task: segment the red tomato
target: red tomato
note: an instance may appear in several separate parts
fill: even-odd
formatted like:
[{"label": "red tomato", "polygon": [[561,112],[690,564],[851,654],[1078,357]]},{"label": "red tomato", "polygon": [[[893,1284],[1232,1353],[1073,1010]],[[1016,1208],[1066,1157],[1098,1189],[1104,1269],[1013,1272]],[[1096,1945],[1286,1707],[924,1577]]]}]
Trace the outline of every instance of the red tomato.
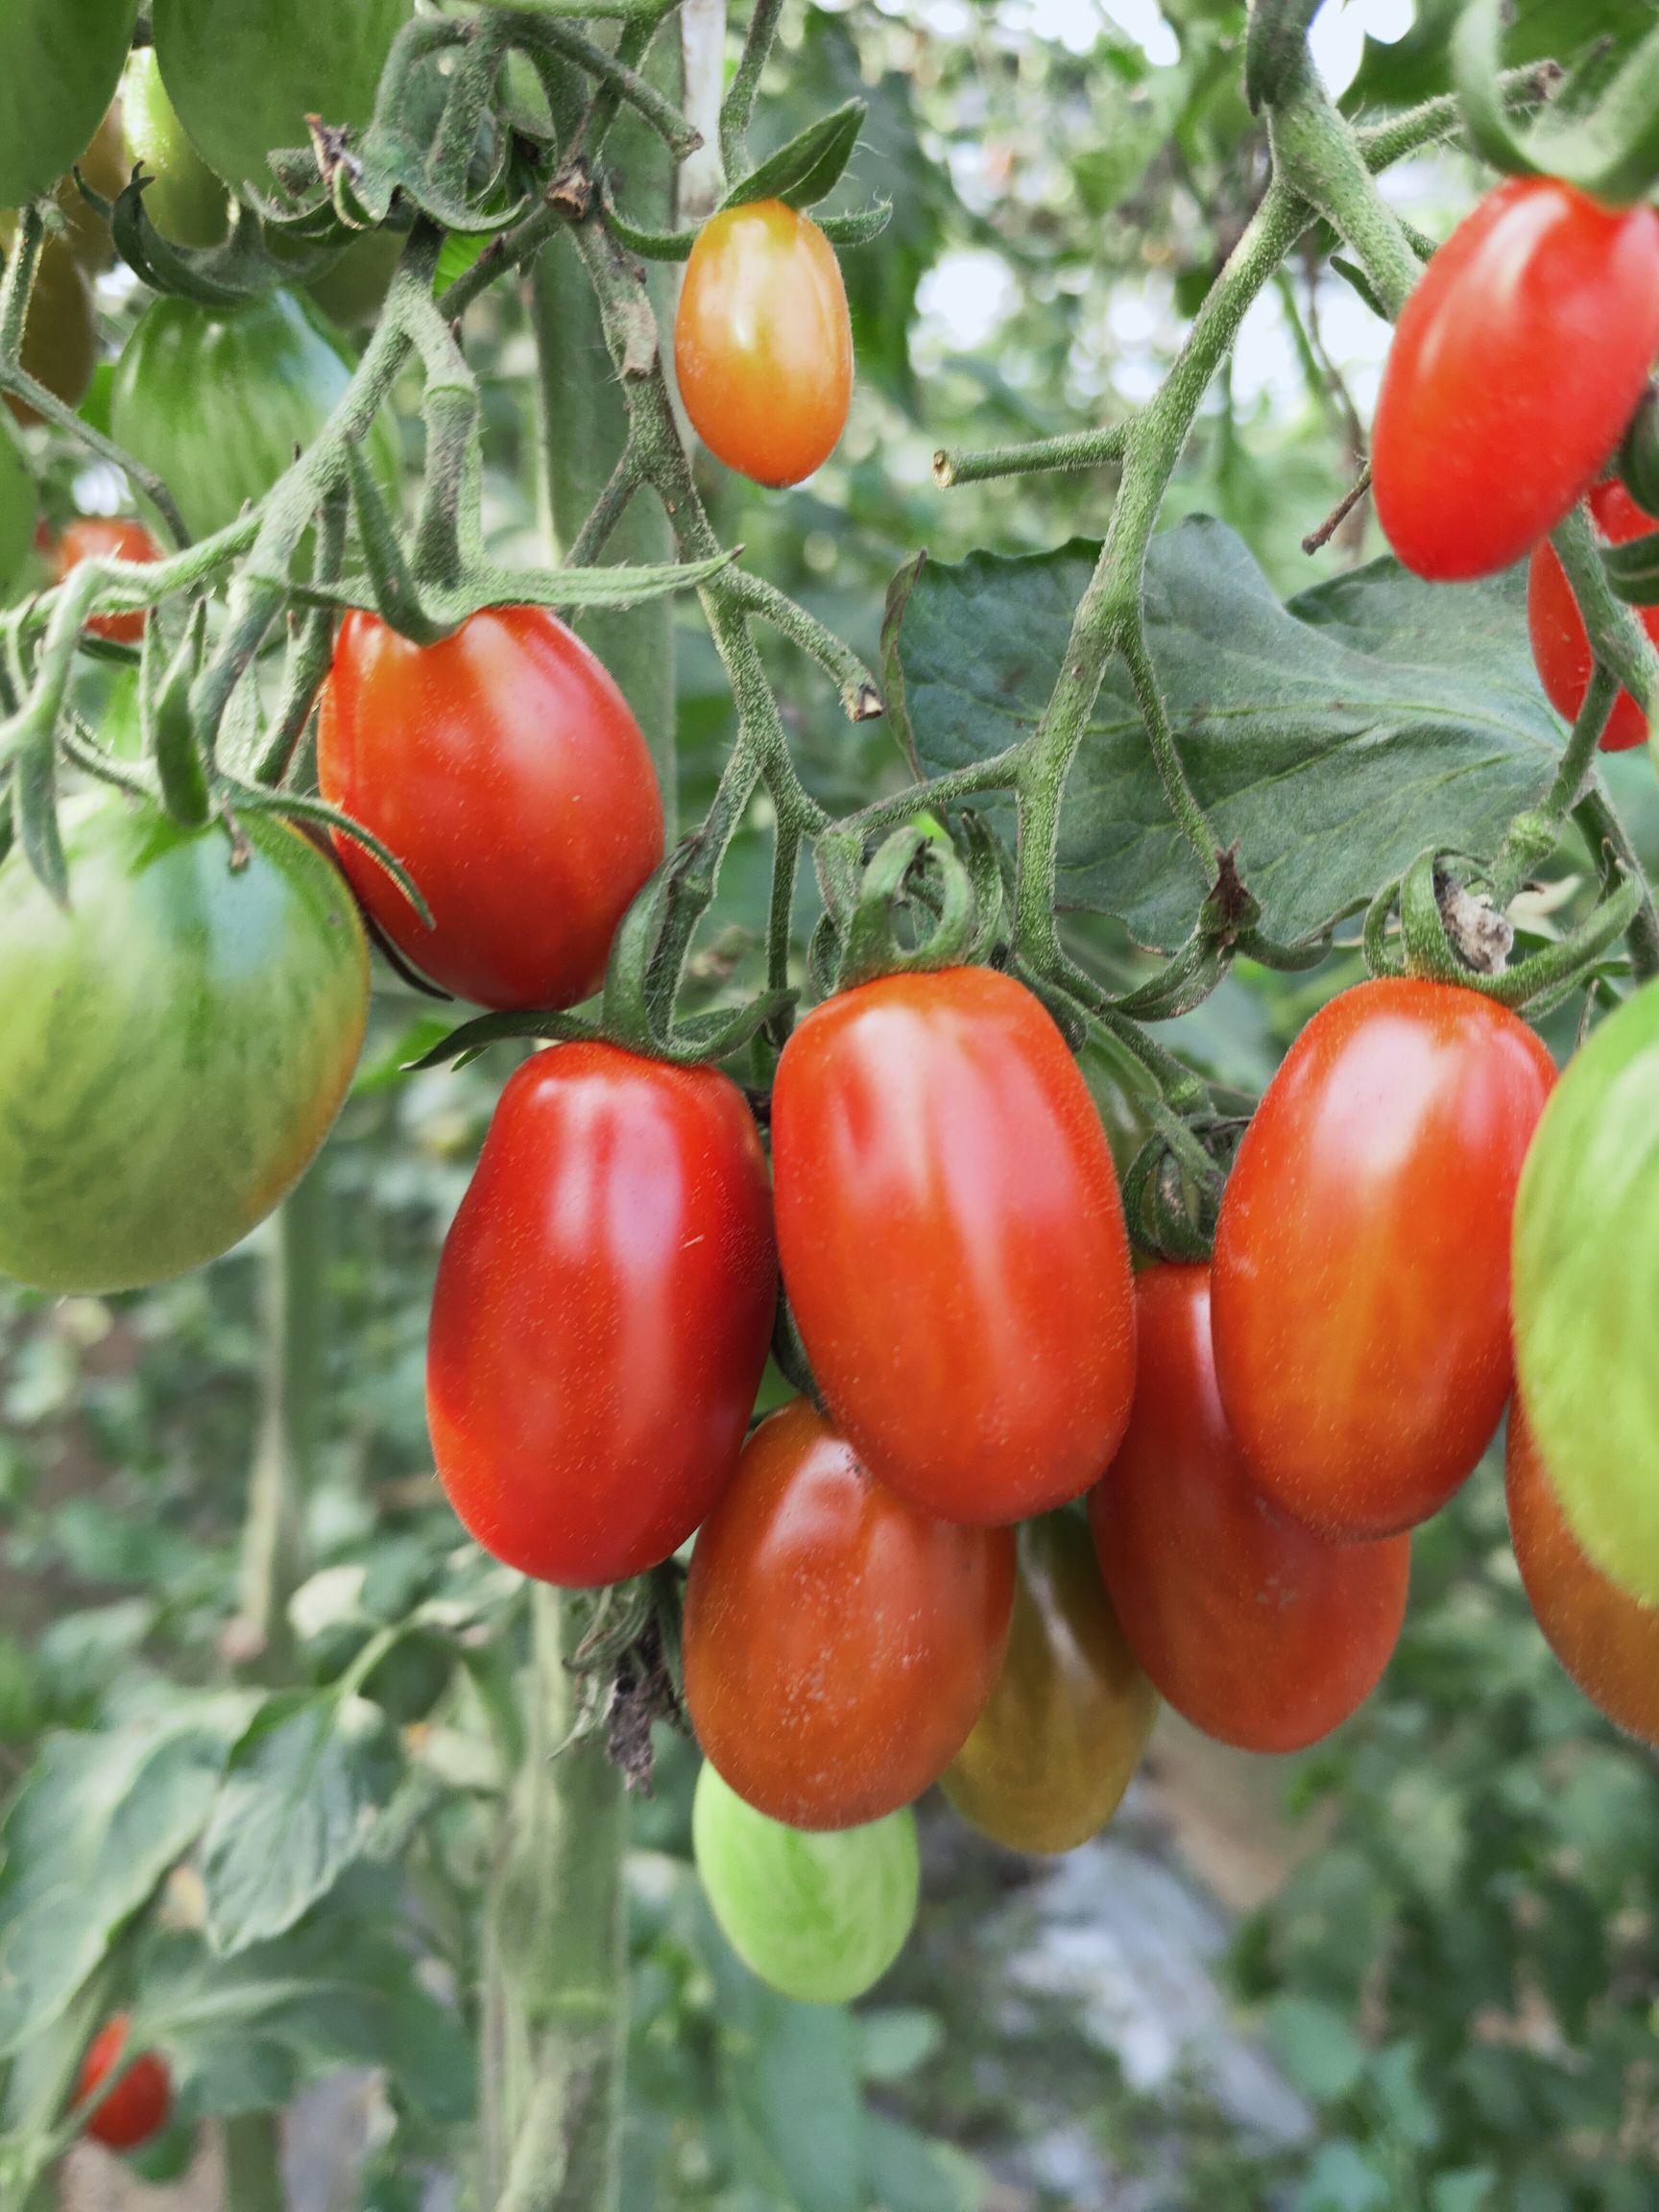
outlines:
[{"label": "red tomato", "polygon": [[[152,2053],[137,2055],[121,2079],[87,2119],[84,2131],[118,2152],[133,2150],[160,2131],[169,2120],[172,2104],[171,2076],[164,2061]],[[121,2061],[130,2030],[127,2014],[113,2015],[97,2032],[82,2062],[75,2094],[77,2106],[92,2097]]]},{"label": "red tomato", "polygon": [[875,980],[820,1005],[795,1029],[777,1069],[772,1125],[780,1251],[787,1288],[812,1371],[838,1424],[874,1475],[925,1510],[963,1523],[1011,1523],[1082,1494],[1112,1455],[1127,1417],[1134,1382],[1134,1310],[1125,1229],[1110,1148],[1087,1088],[1053,1021],[1026,988],[993,970],[969,968]]},{"label": "red tomato", "polygon": [[428,1417],[439,1474],[460,1519],[488,1551],[522,1572],[566,1587],[595,1586],[630,1577],[668,1557],[695,1529],[733,1474],[766,1358],[776,1300],[776,1262],[764,1155],[743,1094],[716,1070],[673,1068],[603,1044],[571,1043],[539,1052],[514,1074],[498,1103],[475,1175],[445,1243],[435,1289],[428,1350]]},{"label": "red tomato", "polygon": [[[161,550],[147,527],[131,517],[83,517],[68,523],[52,552],[57,582],[62,583],[76,566],[87,559],[111,559],[147,565],[161,559]],[[134,645],[142,640],[146,615],[140,611],[92,616],[85,627],[103,638]]]},{"label": "red tomato", "polygon": [[1408,568],[1433,581],[1494,573],[1523,557],[1563,518],[1595,479],[1636,409],[1659,343],[1659,215],[1649,206],[1611,210],[1556,179],[1511,179],[1488,194],[1433,257],[1405,307],[1387,358],[1375,420],[1372,461],[1378,514],[1390,546]]},{"label": "red tomato", "polygon": [[1379,1680],[1397,1641],[1406,1609],[1410,1538],[1403,1535],[1373,1543],[1338,1544],[1320,1538],[1274,1509],[1258,1492],[1223,1412],[1212,1347],[1210,1271],[1204,1267],[1159,1264],[1137,1279],[1140,1368],[1134,1411],[1119,1452],[1090,1500],[1090,1517],[1102,1573],[1127,1642],[1158,1691],[1192,1724],[1220,1741],[1257,1752],[1291,1752],[1320,1740],[1357,1709]]},{"label": "red tomato", "polygon": [[[1528,626],[1534,660],[1550,701],[1567,720],[1574,721],[1583,705],[1594,662],[1582,617],[1554,548],[1546,541],[1533,549],[1528,577]],[[1622,484],[1611,481],[1596,486],[1588,495],[1598,534],[1603,544],[1622,544],[1659,529],[1659,521],[1644,513]],[[1601,750],[1618,751],[1635,746],[1647,738],[1647,721],[1631,695],[1621,689],[1600,740]],[[1659,608],[1633,608],[1650,637],[1659,643]]]},{"label": "red tomato", "polygon": [[1659,1745],[1659,1610],[1637,1602],[1592,1564],[1570,1528],[1516,1396],[1509,1412],[1506,1459],[1506,1490],[1511,1537],[1524,1586],[1542,1631],[1563,1669],[1590,1701],[1617,1725],[1651,1744]]},{"label": "red tomato", "polygon": [[704,225],[687,261],[675,327],[676,372],[685,407],[699,436],[720,461],[765,487],[787,487],[810,475],[833,450],[846,424],[853,381],[853,346],[845,287],[833,247],[816,224],[782,202],[771,199],[725,210]]},{"label": "red tomato", "polygon": [[336,839],[342,865],[370,913],[402,952],[447,990],[491,1008],[565,1008],[589,995],[601,981],[615,926],[665,850],[662,802],[646,742],[618,687],[592,653],[546,609],[524,607],[480,612],[441,643],[419,647],[364,612],[346,615],[321,702],[317,763],[322,795],[380,837],[415,878],[435,918],[428,929],[373,857],[349,838]]},{"label": "red tomato", "polygon": [[1554,1077],[1543,1044],[1514,1014],[1470,990],[1411,978],[1368,981],[1332,1000],[1305,1028],[1271,1083],[1241,1146],[1221,1205],[1214,1256],[1215,1359],[1228,1420],[1262,1490],[1282,1510],[1333,1538],[1377,1537],[1409,1527],[1435,1511],[1469,1473],[1495,1431],[1511,1387],[1509,1231],[1521,1166]]},{"label": "red tomato", "polygon": [[909,1803],[938,1778],[968,1738],[997,1677],[1007,1640],[1014,1588],[1015,1546],[1012,1531],[961,1528],[919,1511],[871,1479],[847,1442],[803,1399],[764,1421],[746,1446],[734,1479],[704,1523],[692,1557],[684,1622],[685,1690],[701,1747],[732,1789],[756,1809],[797,1829],[839,1829],[876,1820]]}]

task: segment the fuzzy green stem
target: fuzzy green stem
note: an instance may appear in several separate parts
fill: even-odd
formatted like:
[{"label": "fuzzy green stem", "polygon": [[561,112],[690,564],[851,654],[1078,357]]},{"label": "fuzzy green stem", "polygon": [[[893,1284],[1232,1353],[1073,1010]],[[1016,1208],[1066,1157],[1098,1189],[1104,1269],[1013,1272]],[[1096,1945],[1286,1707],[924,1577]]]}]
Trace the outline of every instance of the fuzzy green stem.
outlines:
[{"label": "fuzzy green stem", "polygon": [[1130,425],[1120,424],[1111,428],[1069,433],[1018,445],[956,452],[942,448],[934,454],[932,467],[935,482],[943,489],[1017,474],[1085,470],[1121,459],[1128,441]]},{"label": "fuzzy green stem", "polygon": [[735,180],[747,169],[747,137],[761,80],[782,12],[782,0],[755,0],[743,49],[720,110],[720,140],[723,162],[728,178]]},{"label": "fuzzy green stem", "polygon": [[302,1575],[302,1518],[305,1499],[312,1485],[322,1408],[325,1334],[325,1308],[329,1213],[325,1151],[279,1209],[273,1226],[273,1239],[261,1261],[264,1340],[260,1428],[250,1484],[243,1536],[239,1649],[249,1672],[269,1683],[285,1683],[294,1671],[294,1645],[287,1605]]},{"label": "fuzzy green stem", "polygon": [[488,1984],[483,2132],[485,2151],[484,2200],[496,2212],[613,2212],[619,2199],[621,2104],[627,2023],[625,1856],[627,1817],[621,1779],[596,1740],[567,1743],[576,1718],[577,1684],[568,1665],[583,1628],[578,1599],[543,1584],[532,1587],[532,1657],[527,1675],[527,1748],[509,1810],[490,1901],[486,1944]]}]

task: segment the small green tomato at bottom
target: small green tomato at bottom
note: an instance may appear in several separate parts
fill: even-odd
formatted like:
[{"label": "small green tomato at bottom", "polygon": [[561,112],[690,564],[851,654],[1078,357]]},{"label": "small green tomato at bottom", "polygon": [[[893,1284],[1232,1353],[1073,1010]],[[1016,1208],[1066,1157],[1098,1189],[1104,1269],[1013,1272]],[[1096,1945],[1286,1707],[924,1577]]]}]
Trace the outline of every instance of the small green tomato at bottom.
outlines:
[{"label": "small green tomato at bottom", "polygon": [[830,1833],[803,1833],[774,1820],[744,1803],[707,1761],[699,1776],[693,1810],[693,1841],[697,1867],[714,1917],[738,1956],[759,1979],[785,1996],[808,2003],[844,2004],[863,1995],[892,1966],[915,1921],[919,1890],[919,1857],[913,1814],[907,1807],[870,1824]]}]

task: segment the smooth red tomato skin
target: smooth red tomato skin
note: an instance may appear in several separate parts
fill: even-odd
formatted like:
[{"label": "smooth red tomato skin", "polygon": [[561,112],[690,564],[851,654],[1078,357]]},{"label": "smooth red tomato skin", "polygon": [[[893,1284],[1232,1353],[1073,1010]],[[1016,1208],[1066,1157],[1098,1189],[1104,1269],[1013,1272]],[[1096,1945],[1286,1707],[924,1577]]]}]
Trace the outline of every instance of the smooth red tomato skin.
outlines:
[{"label": "smooth red tomato skin", "polygon": [[[67,524],[52,554],[58,582],[61,583],[84,561],[94,558],[149,564],[161,558],[159,545],[143,523],[132,518],[82,517]],[[142,640],[146,615],[140,611],[93,616],[86,625],[91,632],[110,641],[134,644]]]},{"label": "smooth red tomato skin", "polygon": [[1405,1617],[1410,1539],[1403,1534],[1373,1543],[1334,1544],[1302,1527],[1262,1498],[1229,1427],[1216,1382],[1212,1340],[1210,1270],[1200,1266],[1158,1264],[1138,1278],[1140,1372],[1134,1414],[1116,1458],[1090,1499],[1089,1515],[1103,1576],[1128,1644],[1157,1689],[1193,1725],[1222,1742],[1253,1751],[1282,1753],[1306,1747],[1331,1732],[1364,1700],[1387,1665]]},{"label": "smooth red tomato skin", "polygon": [[[85,2132],[113,2149],[124,2152],[137,2148],[165,2128],[172,2108],[172,2080],[164,2061],[152,2053],[138,2056],[113,2089],[87,2120]],[[96,2034],[83,2060],[76,2090],[77,2105],[91,2096],[121,2061],[130,2025],[125,2013],[112,2016]]]},{"label": "smooth red tomato skin", "polygon": [[696,432],[717,459],[761,485],[779,489],[805,480],[830,456],[845,428],[853,383],[853,345],[845,287],[833,248],[816,223],[776,199],[724,210],[704,226],[688,259],[675,326],[675,362],[681,396]]},{"label": "smooth red tomato skin", "polygon": [[1659,1747],[1659,1609],[1643,1605],[1617,1586],[1589,1559],[1567,1523],[1517,1395],[1510,1407],[1506,1454],[1506,1493],[1512,1544],[1527,1596],[1543,1633],[1563,1669],[1590,1701],[1621,1729]]},{"label": "smooth red tomato skin", "polygon": [[1015,1544],[1011,1530],[957,1527],[918,1510],[873,1479],[843,1437],[804,1399],[772,1415],[748,1441],[734,1479],[704,1523],[692,1557],[683,1629],[686,1705],[703,1750],[731,1788],[756,1809],[797,1829],[836,1830],[878,1819],[907,1804],[934,1782],[962,1746],[993,1688],[1006,1646],[1014,1592]]},{"label": "smooth red tomato skin", "polygon": [[418,646],[361,611],[346,615],[321,702],[317,764],[323,796],[378,835],[415,878],[435,918],[428,930],[396,883],[359,844],[336,838],[340,859],[360,899],[389,938],[416,965],[456,995],[490,1008],[565,1008],[589,995],[602,979],[613,936],[632,899],[663,857],[664,825],[661,793],[645,740],[617,685],[592,653],[546,609],[524,607],[480,612],[441,643]]},{"label": "smooth red tomato skin", "polygon": [[1511,1221],[1522,1165],[1555,1075],[1545,1046],[1517,1016],[1472,991],[1416,979],[1374,979],[1338,996],[1307,1025],[1272,1081],[1244,1140],[1222,1200],[1214,1252],[1214,1336],[1218,1379],[1230,1425],[1265,1497],[1310,1527],[1341,1540],[1379,1537],[1414,1525],[1436,1510],[1471,1471],[1496,1429],[1513,1382],[1509,1310]]},{"label": "smooth red tomato skin", "polygon": [[839,1426],[877,1479],[926,1510],[961,1523],[1009,1524],[1079,1496],[1099,1475],[1121,1436],[1134,1386],[1134,1305],[1125,1229],[1110,1148],[1084,1081],[1050,1016],[1021,983],[986,968],[884,977],[828,1000],[798,1025],[780,1061],[773,1097],[773,1153],[781,1256],[786,1287],[815,1378]]},{"label": "smooth red tomato skin", "polygon": [[446,1238],[437,1278],[428,1346],[428,1418],[439,1474],[460,1519],[485,1550],[526,1574],[565,1587],[591,1587],[625,1579],[667,1558],[696,1528],[733,1474],[767,1354],[776,1300],[776,1259],[764,1155],[743,1094],[716,1070],[673,1068],[603,1044],[570,1043],[540,1052],[515,1073],[499,1100],[475,1175]]},{"label": "smooth red tomato skin", "polygon": [[1511,179],[1489,193],[1432,258],[1401,315],[1383,374],[1373,434],[1373,476],[1379,517],[1391,547],[1407,567],[1432,581],[1496,573],[1527,554],[1587,492],[1634,413],[1659,344],[1659,216],[1650,206],[1610,210],[1557,179]]},{"label": "smooth red tomato skin", "polygon": [[[1588,690],[1593,659],[1582,617],[1554,548],[1546,541],[1533,549],[1528,577],[1528,625],[1533,657],[1547,694],[1558,712],[1571,722],[1578,715]],[[1659,530],[1659,521],[1644,513],[1622,484],[1611,481],[1596,486],[1588,495],[1598,534],[1603,543],[1618,545]],[[1647,735],[1647,718],[1628,692],[1620,690],[1599,743],[1602,750],[1621,751],[1644,742]],[[1659,607],[1634,608],[1649,637],[1659,643]]]}]

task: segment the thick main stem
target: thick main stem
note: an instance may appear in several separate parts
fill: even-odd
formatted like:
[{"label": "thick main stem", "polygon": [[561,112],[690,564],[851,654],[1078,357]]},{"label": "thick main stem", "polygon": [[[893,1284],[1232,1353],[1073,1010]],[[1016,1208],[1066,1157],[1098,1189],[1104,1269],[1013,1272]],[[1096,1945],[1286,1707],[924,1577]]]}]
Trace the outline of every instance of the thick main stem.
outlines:
[{"label": "thick main stem", "polygon": [[312,1478],[320,1422],[325,1346],[324,1299],[328,1230],[327,1152],[323,1154],[277,1212],[273,1240],[262,1262],[263,1349],[260,1424],[244,1520],[239,1647],[251,1673],[277,1685],[291,1678],[294,1653],[287,1606],[302,1572],[301,1515]]},{"label": "thick main stem", "polygon": [[619,2199],[622,2102],[627,2024],[625,1857],[627,1819],[621,1778],[596,1739],[569,1745],[579,1689],[568,1664],[582,1634],[578,1604],[569,1595],[539,1584],[532,1591],[532,1655],[526,1677],[526,1752],[508,1809],[489,1907],[486,1950],[488,1979],[484,2082],[485,2202],[495,2212],[613,2212]]}]

